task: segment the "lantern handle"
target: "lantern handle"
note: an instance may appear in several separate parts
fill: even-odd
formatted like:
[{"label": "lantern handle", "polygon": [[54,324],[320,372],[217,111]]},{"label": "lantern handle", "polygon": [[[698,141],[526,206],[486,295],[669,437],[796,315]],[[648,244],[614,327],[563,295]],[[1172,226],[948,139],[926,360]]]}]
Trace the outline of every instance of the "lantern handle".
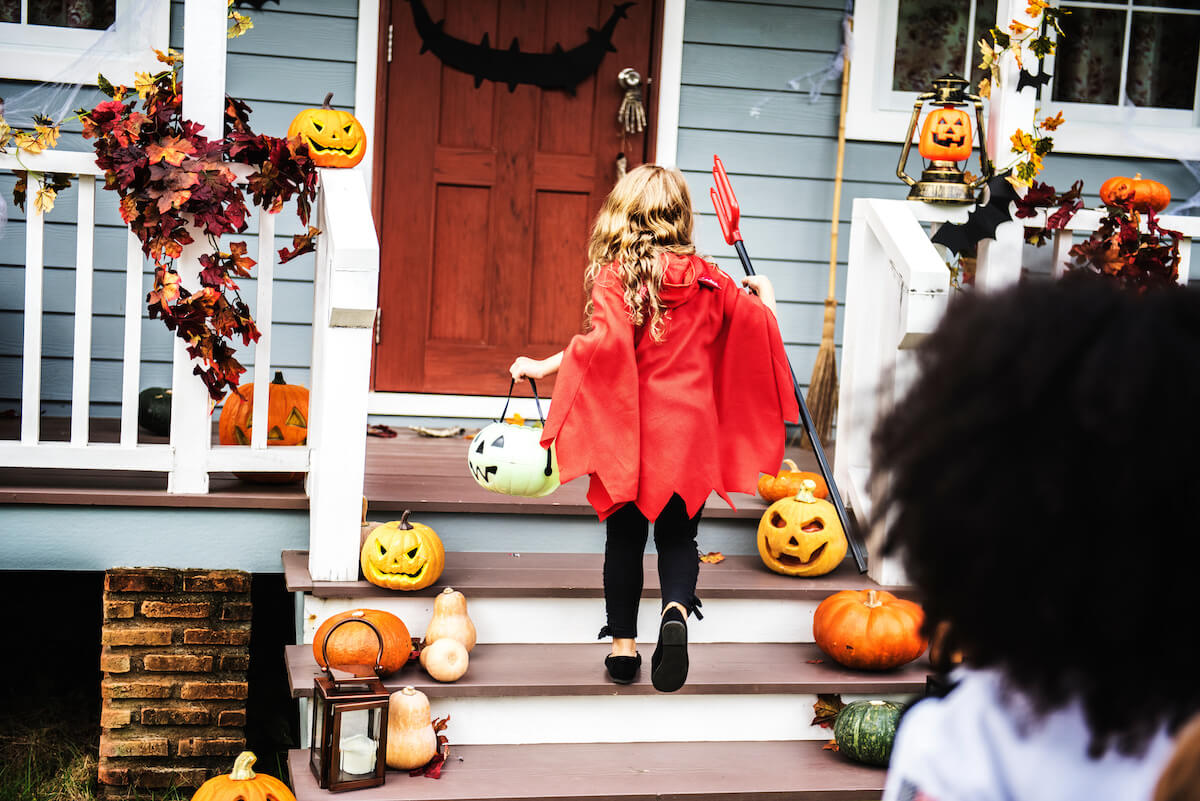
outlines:
[{"label": "lantern handle", "polygon": [[324,671],[329,679],[333,682],[332,666],[327,654],[327,645],[332,633],[344,624],[358,622],[368,625],[376,635],[379,643],[379,648],[373,670],[377,676],[382,676],[383,667],[381,662],[384,649],[384,640],[380,631],[375,625],[365,618],[361,617],[348,617],[336,623],[326,634],[322,642],[321,651],[324,664]]},{"label": "lantern handle", "polygon": [[[540,400],[537,392],[535,379],[531,377],[526,378],[530,382],[538,414],[543,427],[545,427],[545,417],[540,405]],[[507,409],[512,399],[512,394],[515,387],[516,379],[510,379],[510,387],[504,408],[500,416],[495,422],[502,422],[506,417]]]},{"label": "lantern handle", "polygon": [[977,95],[967,94],[966,98],[973,103],[976,111],[976,119],[979,142],[981,172],[979,177],[968,184],[968,189],[973,192],[995,177],[994,165],[986,152],[986,138],[983,120],[984,114],[982,98]]},{"label": "lantern handle", "polygon": [[896,172],[897,177],[909,186],[913,186],[918,182],[905,172],[908,157],[911,147],[913,136],[922,106],[927,100],[933,100],[936,96],[934,92],[926,92],[918,95],[914,103],[913,111],[905,137]]}]

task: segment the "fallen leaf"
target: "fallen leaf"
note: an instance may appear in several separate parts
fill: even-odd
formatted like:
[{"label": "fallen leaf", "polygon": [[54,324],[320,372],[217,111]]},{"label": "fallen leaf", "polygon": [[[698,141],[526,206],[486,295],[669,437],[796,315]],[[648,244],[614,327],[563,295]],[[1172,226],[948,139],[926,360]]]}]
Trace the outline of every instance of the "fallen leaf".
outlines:
[{"label": "fallen leaf", "polygon": [[806,660],[808,664],[820,664],[824,663],[824,659],[819,658],[814,659]]},{"label": "fallen leaf", "polygon": [[507,418],[505,418],[504,422],[519,426],[524,425],[525,421],[524,417],[518,413],[514,412],[514,414]]},{"label": "fallen leaf", "polygon": [[817,699],[813,706],[815,716],[810,724],[832,729],[833,724],[841,710],[845,705],[839,694],[818,694]]},{"label": "fallen leaf", "polygon": [[831,740],[823,746],[821,750],[828,750],[836,752],[840,750],[836,740]]},{"label": "fallen leaf", "polygon": [[700,561],[709,564],[716,564],[724,561],[725,557],[721,552],[710,552],[700,556]]}]

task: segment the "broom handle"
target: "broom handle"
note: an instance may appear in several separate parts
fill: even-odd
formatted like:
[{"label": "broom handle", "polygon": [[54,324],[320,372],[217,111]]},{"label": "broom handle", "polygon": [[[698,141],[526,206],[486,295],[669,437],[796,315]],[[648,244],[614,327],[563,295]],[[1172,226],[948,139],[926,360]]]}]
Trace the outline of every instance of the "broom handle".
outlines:
[{"label": "broom handle", "polygon": [[833,213],[831,219],[831,242],[829,262],[828,287],[827,298],[836,300],[836,275],[840,212],[846,136],[846,120],[850,62],[848,48],[843,47],[843,56],[838,137],[833,197]]},{"label": "broom handle", "polygon": [[[860,573],[867,573],[867,554],[866,549],[849,517],[839,492],[822,445],[815,431],[815,427],[808,407],[793,370],[789,358],[788,366],[800,412],[802,424],[808,436],[819,465],[820,471],[827,485],[830,497],[841,523]],[[746,273],[752,277],[756,274],[740,236],[732,242]]]}]

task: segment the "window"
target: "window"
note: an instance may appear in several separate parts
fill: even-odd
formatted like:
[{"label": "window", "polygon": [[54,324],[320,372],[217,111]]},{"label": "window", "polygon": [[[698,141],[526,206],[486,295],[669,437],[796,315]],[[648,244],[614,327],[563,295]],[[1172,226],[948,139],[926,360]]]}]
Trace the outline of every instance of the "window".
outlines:
[{"label": "window", "polygon": [[[1045,69],[1052,81],[1042,89],[1039,104],[1045,116],[1061,110],[1069,123],[1054,134],[1056,152],[1200,159],[1200,0],[1059,0],[1055,4],[1072,13],[1064,18],[1064,36],[1056,54],[1046,59]],[[847,121],[849,138],[897,142],[903,137],[917,92],[928,90],[931,79],[950,70],[961,75],[970,70],[972,87],[981,79],[977,42],[996,22],[996,0],[858,0],[855,17],[855,45]]]},{"label": "window", "polygon": [[166,49],[169,32],[170,3],[160,0],[0,0],[0,74],[7,79],[53,82],[95,84],[100,72],[115,83],[123,82],[132,85],[134,71],[152,69],[155,58],[151,48]]}]

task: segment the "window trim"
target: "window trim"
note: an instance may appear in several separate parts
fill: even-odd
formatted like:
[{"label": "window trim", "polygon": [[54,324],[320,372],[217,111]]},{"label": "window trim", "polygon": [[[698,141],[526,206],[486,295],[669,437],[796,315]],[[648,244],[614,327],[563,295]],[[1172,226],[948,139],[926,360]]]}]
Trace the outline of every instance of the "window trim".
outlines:
[{"label": "window trim", "polygon": [[[102,73],[115,84],[124,83],[132,85],[135,71],[153,69],[155,56],[150,47],[166,50],[168,44],[170,29],[170,3],[142,4],[150,17],[139,22],[149,27],[150,45],[144,53],[111,54],[98,62],[78,63],[80,57],[98,42],[105,31],[19,23],[0,23],[0,74],[10,80],[73,83],[93,86],[97,84],[97,73]],[[136,0],[115,0],[115,19],[118,24],[127,18]]]},{"label": "window trim", "polygon": [[[1149,158],[1200,159],[1200,124],[1178,125],[1188,117],[1187,111],[1163,109],[1140,109],[1082,104],[1043,102],[1041,116],[1049,116],[1061,109],[1067,122],[1053,134],[1055,152],[1091,155]],[[846,123],[847,138],[854,140],[889,142],[899,145],[907,128],[917,94],[891,91],[898,9],[898,0],[857,0],[854,23],[855,46],[852,55]],[[1114,124],[1114,117],[1140,118],[1128,125]]]}]

